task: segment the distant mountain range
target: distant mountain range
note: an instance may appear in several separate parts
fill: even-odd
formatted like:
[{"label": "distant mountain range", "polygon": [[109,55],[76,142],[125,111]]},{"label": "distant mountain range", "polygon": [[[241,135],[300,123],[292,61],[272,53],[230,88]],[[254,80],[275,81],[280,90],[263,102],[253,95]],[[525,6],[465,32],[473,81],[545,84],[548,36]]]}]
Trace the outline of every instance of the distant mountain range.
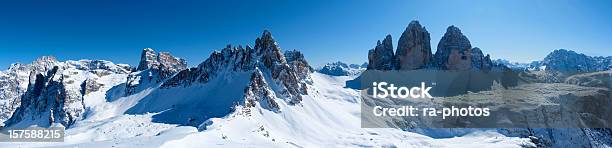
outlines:
[{"label": "distant mountain range", "polygon": [[499,59],[493,60],[493,63],[498,64],[504,65],[512,69],[519,70],[528,70],[532,71],[537,70],[543,70],[564,72],[575,73],[586,73],[591,72],[612,70],[612,56],[602,57],[604,56],[590,56],[570,50],[563,49],[559,49],[553,51],[547,55],[544,59],[538,61],[534,61],[530,63],[525,63],[511,62],[507,60]]},{"label": "distant mountain range", "polygon": [[[156,147],[164,145],[170,147],[201,146],[226,146],[243,147],[246,143],[260,147],[324,147],[329,146],[350,147],[455,146],[515,147],[546,146],[550,147],[609,146],[612,139],[610,129],[496,129],[492,131],[484,129],[377,129],[362,128],[360,124],[361,90],[348,88],[345,82],[354,81],[366,70],[382,71],[432,69],[438,71],[468,70],[473,71],[514,70],[530,83],[530,88],[539,88],[550,96],[538,98],[541,92],[528,89],[508,88],[540,99],[553,99],[569,92],[584,92],[581,96],[591,97],[592,87],[607,86],[609,74],[601,71],[610,70],[611,57],[592,57],[566,50],[555,50],[541,61],[525,64],[514,63],[503,60],[493,60],[480,49],[472,46],[467,37],[456,26],[449,26],[438,44],[436,53],[432,53],[429,32],[417,21],[412,21],[399,38],[397,49],[393,48],[391,36],[387,36],[368,52],[368,62],[363,64],[330,63],[316,70],[310,66],[303,54],[296,50],[282,51],[270,32],[265,30],[255,41],[254,46],[228,46],[212,53],[196,67],[187,67],[186,61],[167,52],[157,52],[150,48],[143,49],[137,67],[103,60],[58,61],[51,56],[42,57],[29,64],[14,64],[7,70],[0,72],[0,127],[55,126],[67,127],[67,143],[54,143],[53,146],[73,147],[93,145],[103,147],[124,146]],[[605,88],[596,88],[598,93],[605,94]],[[555,73],[579,73],[579,75],[560,75]],[[550,82],[565,82],[568,84],[541,84]],[[479,92],[473,92],[463,97],[473,97]],[[564,91],[556,90],[555,86],[562,86]],[[468,132],[475,132],[469,136],[463,136]],[[0,146],[13,146],[0,142]]]},{"label": "distant mountain range", "polygon": [[368,65],[367,63],[360,64],[347,64],[340,61],[336,61],[338,62],[329,63],[318,69],[318,72],[329,75],[334,76],[352,76],[360,74],[360,73],[366,69]]}]

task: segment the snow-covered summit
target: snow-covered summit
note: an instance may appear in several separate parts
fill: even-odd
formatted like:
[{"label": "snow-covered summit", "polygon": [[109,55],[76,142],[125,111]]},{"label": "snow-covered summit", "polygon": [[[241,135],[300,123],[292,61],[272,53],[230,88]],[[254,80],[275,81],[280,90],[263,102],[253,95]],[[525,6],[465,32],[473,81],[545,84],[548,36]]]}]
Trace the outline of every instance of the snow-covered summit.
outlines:
[{"label": "snow-covered summit", "polygon": [[82,105],[84,93],[89,92],[96,88],[98,79],[111,75],[117,75],[126,74],[130,71],[130,67],[126,65],[117,65],[109,61],[101,60],[90,60],[68,61],[63,62],[57,61],[54,57],[44,56],[27,65],[19,64],[13,64],[9,70],[3,72],[6,77],[0,78],[0,82],[5,84],[0,91],[2,95],[0,100],[6,100],[0,105],[3,109],[1,113],[1,121],[7,120],[6,125],[15,125],[20,124],[26,126],[30,125],[47,126],[55,123],[59,123],[65,126],[69,126],[82,117],[85,107]]},{"label": "snow-covered summit", "polygon": [[267,30],[263,32],[262,36],[256,39],[254,49],[247,45],[245,49],[241,46],[236,47],[229,45],[220,51],[214,51],[209,58],[194,68],[187,69],[180,72],[175,76],[171,78],[162,85],[162,88],[171,88],[179,86],[186,87],[196,84],[205,84],[216,77],[230,73],[243,72],[251,73],[258,67],[264,74],[271,77],[270,81],[274,81],[272,84],[278,88],[276,91],[284,96],[283,98],[288,98],[294,103],[298,103],[302,100],[301,95],[306,93],[306,86],[308,73],[312,70],[299,51],[287,52],[290,57],[289,62],[285,57],[280,48],[272,37],[271,33]]},{"label": "snow-covered summit", "polygon": [[358,75],[362,72],[367,69],[367,63],[361,64],[362,65],[354,64],[347,64],[340,61],[336,61],[338,62],[329,63],[325,65],[318,70],[318,72],[329,75],[334,76],[349,76]]}]

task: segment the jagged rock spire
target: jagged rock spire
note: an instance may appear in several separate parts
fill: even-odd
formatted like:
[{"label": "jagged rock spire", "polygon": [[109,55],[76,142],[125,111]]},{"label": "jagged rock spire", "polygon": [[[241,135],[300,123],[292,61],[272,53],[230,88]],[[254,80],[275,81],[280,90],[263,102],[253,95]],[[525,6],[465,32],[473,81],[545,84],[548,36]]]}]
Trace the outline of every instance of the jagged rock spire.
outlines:
[{"label": "jagged rock spire", "polygon": [[139,64],[137,68],[137,70],[144,70],[159,66],[159,62],[158,62],[156,53],[153,49],[149,48],[144,48],[141,54],[141,58]]},{"label": "jagged rock spire", "polygon": [[307,87],[306,83],[309,83],[310,79],[308,74],[313,70],[305,60],[304,55],[300,52],[295,50],[286,52],[284,55],[270,33],[266,29],[260,37],[256,39],[254,49],[246,45],[246,48],[228,46],[220,51],[214,51],[207,60],[198,65],[198,67],[182,71],[162,84],[161,88],[168,88],[180,86],[187,87],[195,83],[206,83],[218,76],[228,73],[239,72],[245,72],[252,71],[259,68],[266,76],[270,76],[269,81],[275,83],[274,91],[281,95],[279,98],[287,99],[290,104],[295,104],[300,103],[303,94],[307,94]]},{"label": "jagged rock spire", "polygon": [[280,47],[279,47],[269,31],[265,29],[261,37],[256,39],[255,45],[255,49],[259,55],[262,55],[262,61],[266,67],[269,67],[276,63],[286,63],[286,61],[281,51]]},{"label": "jagged rock spire", "polygon": [[426,66],[430,63],[432,56],[430,41],[430,35],[425,28],[421,26],[419,22],[415,20],[410,23],[399,39],[396,53],[396,57],[398,69],[403,70],[410,70],[415,69],[422,68]]},{"label": "jagged rock spire", "polygon": [[448,26],[447,31],[441,39],[438,45],[437,50],[434,56],[434,59],[436,66],[442,69],[455,70],[466,70],[471,68],[471,51],[472,47],[467,37],[463,35],[460,29],[454,26]]},{"label": "jagged rock spire", "polygon": [[368,69],[377,70],[391,70],[395,69],[395,56],[393,52],[392,38],[391,35],[387,35],[383,41],[377,41],[377,46],[373,49],[370,50],[368,54]]}]

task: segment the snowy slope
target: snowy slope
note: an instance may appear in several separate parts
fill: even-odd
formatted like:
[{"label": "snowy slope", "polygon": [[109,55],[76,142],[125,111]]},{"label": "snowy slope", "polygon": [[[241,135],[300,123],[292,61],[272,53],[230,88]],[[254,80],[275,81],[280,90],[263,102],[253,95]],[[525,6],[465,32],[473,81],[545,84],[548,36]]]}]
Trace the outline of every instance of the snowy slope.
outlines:
[{"label": "snowy slope", "polygon": [[[333,146],[352,147],[385,146],[412,147],[474,147],[478,146],[513,147],[518,147],[532,144],[526,139],[507,137],[492,131],[482,131],[459,137],[440,139],[436,139],[414,133],[401,131],[396,129],[374,129],[360,128],[360,113],[358,91],[352,89],[344,88],[344,82],[354,78],[349,76],[334,77],[314,72],[311,76],[313,82],[309,90],[310,94],[305,96],[301,105],[290,105],[286,102],[278,100],[281,111],[277,113],[257,106],[252,108],[237,107],[235,112],[220,118],[211,118],[200,127],[200,132],[197,128],[190,126],[179,126],[175,124],[156,123],[153,117],[161,112],[156,112],[132,115],[121,112],[139,105],[139,102],[147,100],[145,96],[155,92],[154,88],[133,95],[112,100],[103,100],[100,94],[93,93],[87,97],[92,99],[85,103],[91,106],[87,118],[67,130],[66,142],[46,144],[34,143],[19,143],[20,146],[32,147],[41,146],[76,147],[202,147],[210,146],[239,147],[246,145],[254,147],[329,147]],[[109,77],[107,82],[121,82]],[[0,147],[9,146],[5,143],[0,143]],[[112,88],[106,87],[100,93]],[[169,102],[158,102],[162,105]]]}]

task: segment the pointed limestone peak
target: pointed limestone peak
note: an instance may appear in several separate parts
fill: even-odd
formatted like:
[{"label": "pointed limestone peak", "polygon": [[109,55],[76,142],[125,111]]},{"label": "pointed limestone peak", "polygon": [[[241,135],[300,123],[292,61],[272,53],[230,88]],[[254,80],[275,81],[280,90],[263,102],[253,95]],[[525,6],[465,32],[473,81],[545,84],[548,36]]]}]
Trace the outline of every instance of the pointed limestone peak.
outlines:
[{"label": "pointed limestone peak", "polygon": [[159,63],[157,59],[157,55],[155,51],[151,48],[144,48],[142,51],[140,60],[137,70],[143,70],[159,66]]},{"label": "pointed limestone peak", "polygon": [[421,68],[426,67],[430,63],[432,55],[431,47],[430,42],[430,35],[428,32],[418,21],[414,20],[407,26],[405,31],[402,34],[398,41],[398,46],[396,52],[396,57],[397,65],[400,70],[409,70]]},{"label": "pointed limestone peak", "polygon": [[162,67],[173,72],[177,72],[179,71],[187,68],[187,62],[183,59],[173,56],[168,52],[160,52],[158,55],[157,59],[161,66]]},{"label": "pointed limestone peak", "polygon": [[264,49],[277,48],[276,46],[276,42],[272,36],[271,32],[267,30],[264,30],[263,35],[262,33],[261,37],[256,39],[255,48],[258,49]]},{"label": "pointed limestone peak", "polygon": [[447,28],[447,31],[438,43],[437,50],[434,56],[435,66],[442,68],[440,69],[457,70],[470,69],[471,61],[471,52],[469,52],[472,48],[471,44],[469,40],[466,36],[462,34],[461,30],[453,25]]},{"label": "pointed limestone peak", "polygon": [[271,34],[268,30],[264,30],[264,31],[261,37],[256,39],[255,47],[256,53],[262,55],[262,60],[265,66],[268,67],[276,63],[286,63],[284,56]]},{"label": "pointed limestone peak", "polygon": [[414,20],[410,22],[406,30],[411,29],[424,29],[426,28],[422,27],[418,20]]},{"label": "pointed limestone peak", "polygon": [[453,25],[449,26],[447,29],[447,33],[451,33],[456,34],[454,33],[458,34],[461,34],[461,30],[457,27]]},{"label": "pointed limestone peak", "polygon": [[392,38],[390,34],[388,34],[382,42],[383,46],[386,48],[394,49],[393,48]]},{"label": "pointed limestone peak", "polygon": [[368,69],[379,70],[391,70],[395,68],[394,61],[394,55],[391,35],[387,35],[384,40],[383,38],[382,44],[380,40],[377,42],[377,46],[373,49],[369,51],[368,59],[368,63],[372,63],[368,66]]}]

